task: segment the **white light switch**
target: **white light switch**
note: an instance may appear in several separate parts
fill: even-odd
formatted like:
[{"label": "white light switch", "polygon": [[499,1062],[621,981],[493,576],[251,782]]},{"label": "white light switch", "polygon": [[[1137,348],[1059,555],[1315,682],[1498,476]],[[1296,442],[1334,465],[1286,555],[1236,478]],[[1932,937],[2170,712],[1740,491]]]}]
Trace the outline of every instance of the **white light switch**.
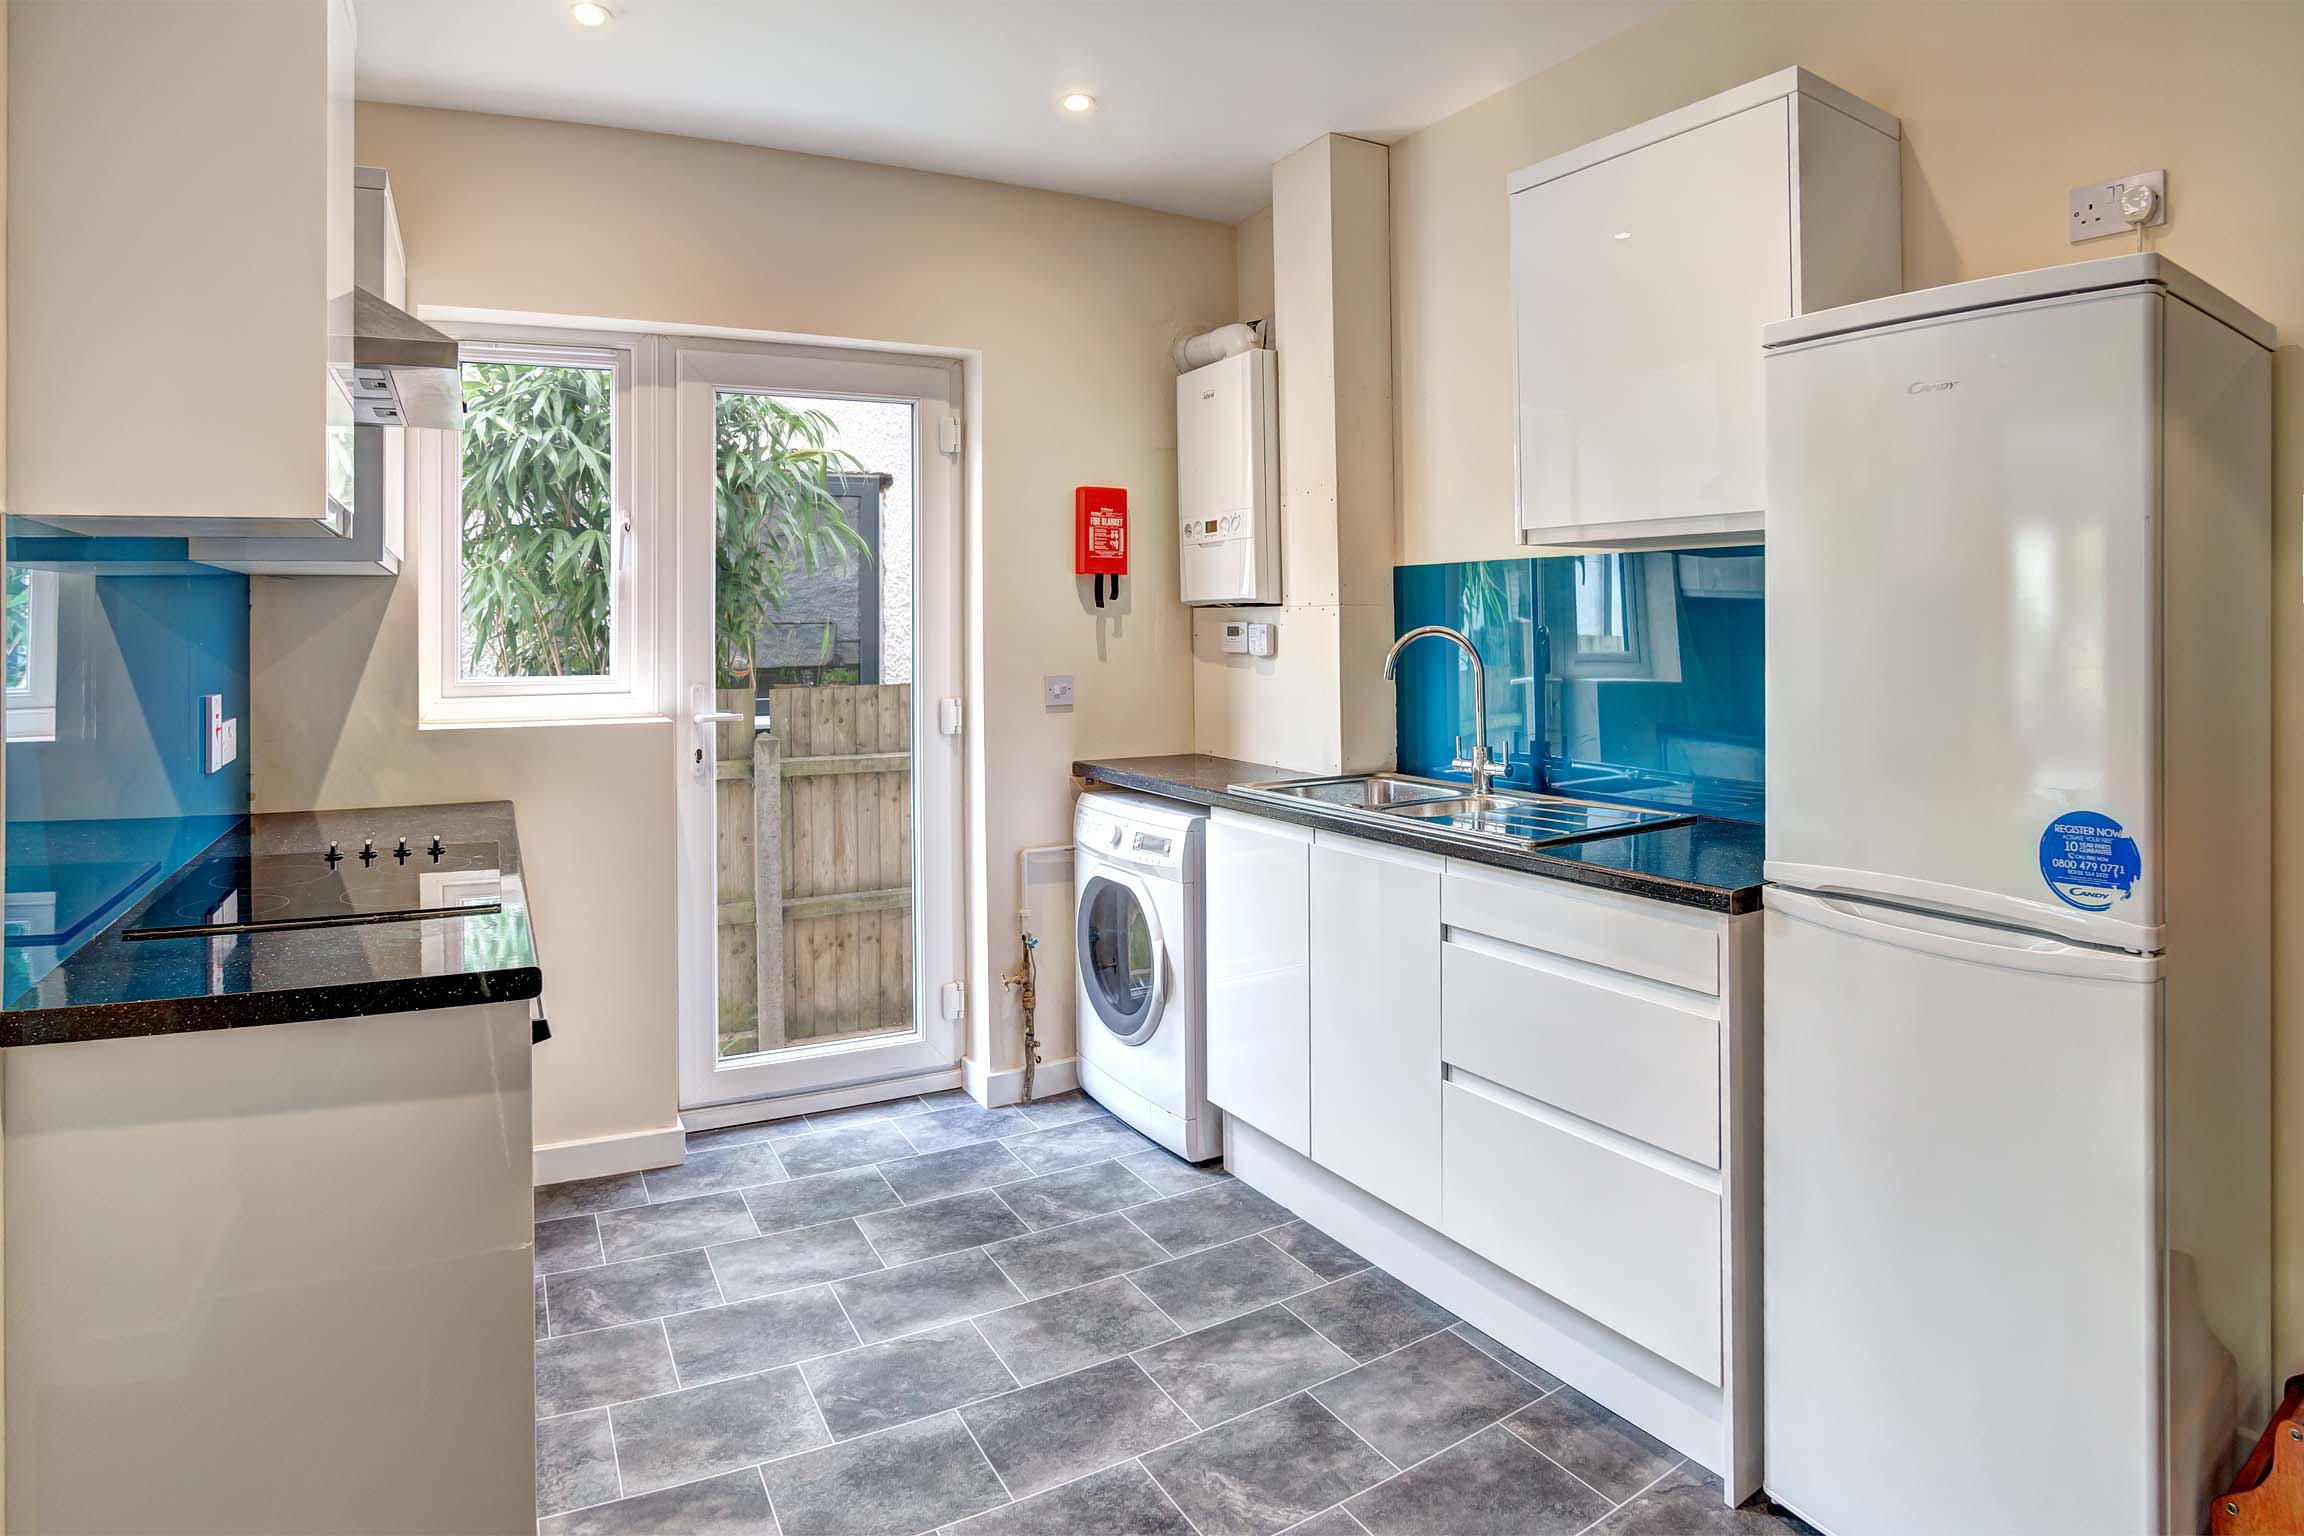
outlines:
[{"label": "white light switch", "polygon": [[1043,677],[1044,709],[1051,712],[1072,710],[1074,702],[1074,677],[1070,675],[1048,675]]},{"label": "white light switch", "polygon": [[237,758],[237,717],[225,717],[223,710],[223,696],[219,694],[203,695],[203,711],[206,772],[215,773]]}]

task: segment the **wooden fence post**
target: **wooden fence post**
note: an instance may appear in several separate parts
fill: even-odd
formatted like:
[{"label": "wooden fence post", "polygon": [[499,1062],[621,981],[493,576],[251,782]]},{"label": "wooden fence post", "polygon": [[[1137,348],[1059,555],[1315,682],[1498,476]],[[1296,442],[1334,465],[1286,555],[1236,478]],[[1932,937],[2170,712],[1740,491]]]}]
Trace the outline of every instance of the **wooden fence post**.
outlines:
[{"label": "wooden fence post", "polygon": [[761,1051],[785,1047],[784,882],[782,834],[782,778],[779,739],[774,729],[755,733],[752,750],[754,823],[756,956],[758,1038]]}]

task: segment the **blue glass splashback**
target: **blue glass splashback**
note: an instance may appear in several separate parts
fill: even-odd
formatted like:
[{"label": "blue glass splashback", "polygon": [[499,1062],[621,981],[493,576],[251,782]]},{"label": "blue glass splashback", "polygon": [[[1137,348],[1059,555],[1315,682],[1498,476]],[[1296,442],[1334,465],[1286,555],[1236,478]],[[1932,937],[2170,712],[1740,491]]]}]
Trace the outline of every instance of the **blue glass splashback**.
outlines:
[{"label": "blue glass splashback", "polygon": [[[153,540],[72,541],[87,548],[66,552],[63,541],[36,537],[10,538],[6,651],[6,962],[0,997],[9,1001],[245,815],[248,801],[249,661],[247,578],[188,563]],[[216,773],[206,773],[201,696],[221,693],[226,714],[240,721],[239,758]],[[101,574],[73,563],[104,559],[112,571],[129,564],[144,574]]]},{"label": "blue glass splashback", "polygon": [[[1487,678],[1488,731],[1492,750],[1510,746],[1510,768],[1501,781],[1525,788],[1759,822],[1763,812],[1763,555],[1758,548],[1595,554],[1399,567],[1394,575],[1397,631],[1429,623],[1462,629],[1481,655]],[[1450,779],[1459,736],[1468,755],[1472,736],[1469,670],[1456,647],[1428,639],[1404,652],[1398,671],[1398,756],[1402,771]]]}]

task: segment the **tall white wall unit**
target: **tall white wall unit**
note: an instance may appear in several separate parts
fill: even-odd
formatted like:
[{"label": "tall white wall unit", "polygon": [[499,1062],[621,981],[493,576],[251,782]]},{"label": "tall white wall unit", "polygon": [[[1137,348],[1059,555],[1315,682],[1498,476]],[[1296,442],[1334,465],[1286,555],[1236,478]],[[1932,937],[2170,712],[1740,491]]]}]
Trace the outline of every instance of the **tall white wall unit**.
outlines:
[{"label": "tall white wall unit", "polygon": [[1227,1112],[1227,1164],[1234,1174],[1721,1476],[1732,1503],[1760,1481],[1758,1174],[1759,915],[1693,909],[1219,808],[1207,834],[1209,1098]]},{"label": "tall white wall unit", "polygon": [[9,392],[7,504],[11,513],[83,533],[338,535],[353,469],[352,407],[330,368],[351,362],[353,259],[352,17],[349,0],[285,0],[247,4],[77,0],[9,9]]},{"label": "tall white wall unit", "polygon": [[1515,349],[1518,537],[1523,544],[1627,546],[1748,542],[1764,530],[1765,441],[1759,332],[1766,323],[1901,290],[1899,120],[1801,69],[1792,67],[1513,173],[1508,179]]}]

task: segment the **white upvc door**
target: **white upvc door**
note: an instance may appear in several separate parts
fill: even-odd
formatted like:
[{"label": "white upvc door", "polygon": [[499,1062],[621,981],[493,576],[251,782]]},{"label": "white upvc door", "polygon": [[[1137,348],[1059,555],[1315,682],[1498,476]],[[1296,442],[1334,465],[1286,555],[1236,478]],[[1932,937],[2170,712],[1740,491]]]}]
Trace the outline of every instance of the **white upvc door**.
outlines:
[{"label": "white upvc door", "polygon": [[[952,1070],[961,1053],[945,990],[962,975],[962,522],[959,364],[938,358],[701,340],[672,342],[678,562],[676,672],[680,946],[679,1015],[682,1108],[689,1110],[876,1085],[901,1093],[910,1079]],[[819,413],[831,423],[822,446],[846,451],[840,487],[862,486],[873,505],[867,558],[787,564],[785,601],[759,623],[733,621],[719,599],[745,538],[721,514],[722,468],[751,441],[722,422],[723,412],[761,411],[763,398],[783,411]],[[744,827],[766,785],[735,792],[758,768],[772,775],[781,808]]]}]

